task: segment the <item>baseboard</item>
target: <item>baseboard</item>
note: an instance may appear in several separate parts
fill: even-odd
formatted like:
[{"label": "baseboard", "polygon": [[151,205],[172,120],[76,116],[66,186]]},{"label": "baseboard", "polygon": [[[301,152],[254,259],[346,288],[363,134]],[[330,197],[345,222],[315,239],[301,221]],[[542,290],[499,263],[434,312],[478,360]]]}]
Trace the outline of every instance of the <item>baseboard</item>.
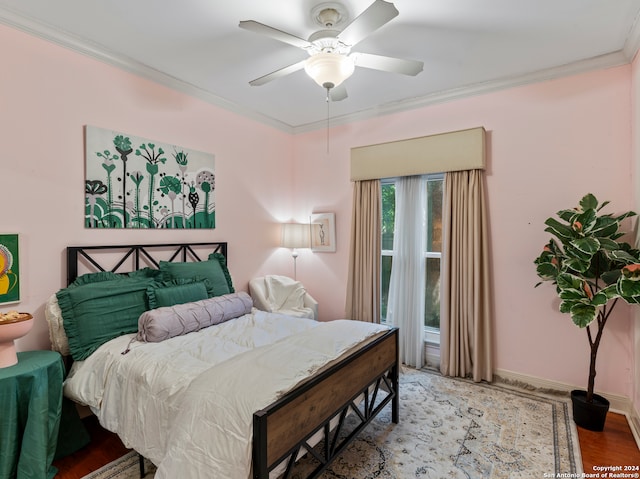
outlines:
[{"label": "baseboard", "polygon": [[635,409],[634,409],[631,414],[628,418],[631,430],[637,445],[640,449],[640,417]]},{"label": "baseboard", "polygon": [[[521,386],[528,386],[537,390],[557,392],[569,392],[575,389],[585,389],[583,387],[523,374],[501,369],[494,370],[494,381]],[[634,409],[631,400],[627,397],[620,395],[598,391],[596,392],[610,401],[610,411],[622,414],[626,416],[633,435],[636,442],[640,449],[640,418]]]}]

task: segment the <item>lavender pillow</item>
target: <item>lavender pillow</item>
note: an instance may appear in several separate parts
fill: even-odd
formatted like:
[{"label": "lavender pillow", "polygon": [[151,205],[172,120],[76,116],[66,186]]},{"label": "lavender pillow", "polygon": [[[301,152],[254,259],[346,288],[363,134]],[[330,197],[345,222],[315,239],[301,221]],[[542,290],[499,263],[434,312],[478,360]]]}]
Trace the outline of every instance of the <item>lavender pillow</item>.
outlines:
[{"label": "lavender pillow", "polygon": [[215,297],[193,302],[158,308],[146,311],[139,316],[137,340],[147,342],[159,342],[177,336],[202,329],[250,313],[253,305],[251,297],[245,292],[239,292]]}]

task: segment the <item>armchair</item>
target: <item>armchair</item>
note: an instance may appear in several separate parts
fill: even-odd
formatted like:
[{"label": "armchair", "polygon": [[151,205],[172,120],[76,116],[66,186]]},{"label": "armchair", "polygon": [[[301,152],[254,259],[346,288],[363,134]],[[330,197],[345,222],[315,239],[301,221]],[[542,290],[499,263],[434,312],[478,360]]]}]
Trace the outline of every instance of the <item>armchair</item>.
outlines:
[{"label": "armchair", "polygon": [[292,316],[303,317],[318,320],[318,303],[305,289],[301,282],[285,276],[272,275],[268,275],[263,277],[257,277],[249,281],[249,292],[257,309],[269,312],[276,312]]}]

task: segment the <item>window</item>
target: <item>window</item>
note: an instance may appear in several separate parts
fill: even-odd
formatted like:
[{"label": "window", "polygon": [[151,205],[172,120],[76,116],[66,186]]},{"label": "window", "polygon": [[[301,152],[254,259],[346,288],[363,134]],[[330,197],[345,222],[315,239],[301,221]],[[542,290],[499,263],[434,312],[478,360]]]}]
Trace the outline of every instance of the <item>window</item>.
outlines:
[{"label": "window", "polygon": [[[427,190],[427,219],[426,223],[427,231],[426,249],[424,253],[426,266],[425,271],[426,276],[424,324],[427,332],[427,341],[439,342],[438,334],[440,326],[440,269],[442,246],[442,209],[444,177],[441,173],[437,175],[427,175],[425,183]],[[381,269],[381,316],[382,322],[386,322],[391,267],[393,262],[395,209],[395,183],[393,179],[383,180],[381,184],[382,204],[382,246]]]}]

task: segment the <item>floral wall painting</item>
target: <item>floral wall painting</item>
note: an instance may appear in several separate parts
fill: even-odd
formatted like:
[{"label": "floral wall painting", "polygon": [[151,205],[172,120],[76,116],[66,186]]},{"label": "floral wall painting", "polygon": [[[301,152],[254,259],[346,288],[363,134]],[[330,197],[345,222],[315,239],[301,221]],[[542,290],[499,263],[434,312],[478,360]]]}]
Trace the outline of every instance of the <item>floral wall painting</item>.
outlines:
[{"label": "floral wall painting", "polygon": [[85,228],[129,228],[136,229],[159,228],[186,229],[215,229],[215,155],[91,126],[85,126]]},{"label": "floral wall painting", "polygon": [[18,246],[18,234],[0,234],[0,304],[15,303],[20,302],[20,284]]},{"label": "floral wall painting", "polygon": [[315,252],[336,252],[335,217],[335,213],[320,213],[310,215],[311,241],[311,249]]}]

